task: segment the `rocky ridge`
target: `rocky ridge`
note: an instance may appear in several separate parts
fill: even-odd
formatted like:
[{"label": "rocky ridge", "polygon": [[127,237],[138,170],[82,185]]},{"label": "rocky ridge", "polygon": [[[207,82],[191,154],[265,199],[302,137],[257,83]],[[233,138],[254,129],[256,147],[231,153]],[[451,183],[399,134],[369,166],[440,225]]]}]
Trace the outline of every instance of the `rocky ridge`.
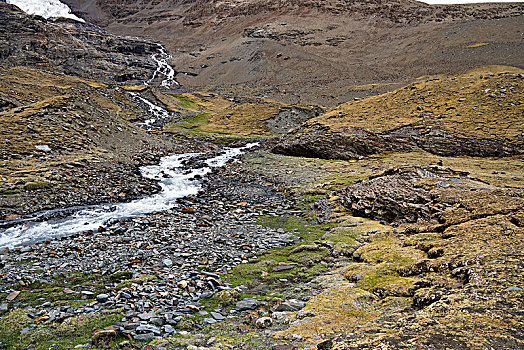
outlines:
[{"label": "rocky ridge", "polygon": [[47,20],[39,16],[29,16],[15,6],[1,2],[0,7],[0,64],[8,66],[24,65],[91,79],[101,82],[120,82],[141,83],[148,80],[158,66],[150,56],[159,51],[159,45],[153,42],[135,38],[118,37],[94,25],[67,19]]},{"label": "rocky ridge", "polygon": [[332,159],[349,159],[386,152],[399,151],[404,152],[418,148],[442,156],[460,155],[490,157],[501,157],[521,154],[523,145],[521,106],[522,83],[523,73],[510,67],[495,67],[494,70],[488,69],[482,73],[474,71],[457,77],[431,77],[387,94],[375,96],[346,103],[316,118],[311,119],[282,138],[280,142],[273,148],[274,152],[291,155]]}]

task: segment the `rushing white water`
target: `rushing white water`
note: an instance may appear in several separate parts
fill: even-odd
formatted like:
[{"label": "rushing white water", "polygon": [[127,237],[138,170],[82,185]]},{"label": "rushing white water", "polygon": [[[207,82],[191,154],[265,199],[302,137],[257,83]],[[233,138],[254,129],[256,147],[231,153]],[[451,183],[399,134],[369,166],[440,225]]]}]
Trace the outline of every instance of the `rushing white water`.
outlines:
[{"label": "rushing white water", "polygon": [[152,77],[146,83],[146,85],[150,84],[158,75],[162,75],[166,78],[162,80],[161,85],[163,87],[170,88],[174,84],[179,85],[179,83],[174,79],[175,75],[175,71],[172,66],[167,61],[173,57],[169,54],[168,54],[166,50],[163,46],[159,45],[159,52],[151,56],[153,60],[157,63],[157,68]]},{"label": "rushing white water", "polygon": [[7,3],[16,5],[25,12],[29,14],[39,15],[45,18],[61,17],[73,19],[81,22],[85,22],[84,20],[71,13],[71,9],[67,5],[63,3],[58,0],[6,0]]},{"label": "rushing white water", "polygon": [[138,93],[133,92],[129,92],[133,97],[143,102],[148,106],[149,110],[153,117],[147,120],[142,123],[137,123],[147,129],[151,129],[156,121],[163,121],[167,122],[171,120],[171,114],[165,109],[153,103],[147,99],[143,97]]},{"label": "rushing white water", "polygon": [[231,159],[243,153],[247,149],[257,144],[253,143],[244,147],[227,149],[219,155],[205,161],[207,166],[185,172],[181,167],[184,160],[200,155],[199,153],[164,156],[158,165],[146,166],[141,168],[142,176],[151,179],[158,180],[161,187],[161,192],[126,203],[100,205],[80,210],[74,214],[65,218],[53,219],[42,222],[29,222],[0,231],[0,247],[14,247],[51,239],[89,230],[96,230],[111,220],[116,219],[128,218],[166,210],[175,206],[177,199],[185,196],[197,194],[201,187],[201,183],[194,177],[207,175],[214,167],[223,166]]}]

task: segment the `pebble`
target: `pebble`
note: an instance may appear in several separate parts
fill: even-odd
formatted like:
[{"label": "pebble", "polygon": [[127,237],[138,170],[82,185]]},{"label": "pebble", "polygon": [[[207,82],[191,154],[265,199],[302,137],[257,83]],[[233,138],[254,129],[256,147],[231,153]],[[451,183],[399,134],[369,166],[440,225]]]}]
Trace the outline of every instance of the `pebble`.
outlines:
[{"label": "pebble", "polygon": [[[245,185],[237,186],[239,179],[238,173],[226,173],[210,174],[205,192],[178,200],[178,206],[166,212],[135,218],[110,222],[98,230],[21,248],[4,249],[0,293],[12,293],[11,285],[26,283],[53,283],[53,276],[87,272],[102,276],[123,276],[112,278],[106,287],[113,289],[111,293],[102,293],[80,288],[76,285],[64,286],[61,291],[73,295],[77,292],[82,299],[96,299],[97,303],[71,307],[67,310],[51,309],[51,303],[44,299],[38,300],[33,317],[44,323],[63,319],[69,315],[82,315],[120,308],[125,309],[119,327],[121,331],[137,340],[145,340],[156,335],[164,337],[181,332],[176,326],[188,316],[203,310],[199,300],[224,293],[227,300],[235,303],[238,292],[228,287],[221,279],[221,274],[248,260],[250,256],[266,250],[289,245],[299,241],[292,232],[261,226],[257,222],[261,215],[281,216],[293,212],[293,204],[288,202],[282,193],[265,188],[261,190],[256,181],[248,178]],[[192,320],[192,324],[199,327],[210,323],[223,321],[227,317],[216,310],[208,313],[206,319]],[[257,300],[248,298],[237,303],[237,311],[256,309],[260,305]],[[26,305],[15,300],[0,304],[0,310],[10,309],[11,302],[22,308]],[[193,214],[185,208],[195,209]]]}]

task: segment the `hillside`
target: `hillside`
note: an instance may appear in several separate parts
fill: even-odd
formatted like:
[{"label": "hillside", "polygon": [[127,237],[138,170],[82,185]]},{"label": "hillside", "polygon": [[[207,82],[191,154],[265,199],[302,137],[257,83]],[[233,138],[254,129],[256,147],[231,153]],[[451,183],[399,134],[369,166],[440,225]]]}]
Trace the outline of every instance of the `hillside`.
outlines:
[{"label": "hillside", "polygon": [[124,8],[119,2],[68,0],[68,4],[80,15],[116,33],[154,38],[161,41],[174,55],[173,64],[178,71],[189,73],[177,75],[180,82],[190,90],[210,90],[224,93],[266,96],[288,103],[314,103],[326,106],[333,106],[357,97],[373,95],[393,90],[423,75],[457,73],[469,68],[482,65],[506,65],[524,67],[521,52],[522,39],[519,30],[523,25],[522,4],[432,6],[414,1],[275,1],[202,1],[157,2],[126,1]]},{"label": "hillside", "polygon": [[332,159],[348,159],[390,151],[405,151],[420,148],[428,152],[443,156],[467,155],[472,156],[505,156],[521,154],[523,149],[522,84],[524,70],[508,67],[486,67],[476,69],[462,75],[420,78],[418,82],[386,94],[374,96],[343,104],[316,118],[311,119],[291,132],[274,148],[275,152],[291,155],[327,158]]},{"label": "hillside", "polygon": [[230,350],[524,349],[524,118],[523,3],[432,6],[409,0],[174,0],[66,0],[87,23],[28,15],[0,0],[0,349]]}]

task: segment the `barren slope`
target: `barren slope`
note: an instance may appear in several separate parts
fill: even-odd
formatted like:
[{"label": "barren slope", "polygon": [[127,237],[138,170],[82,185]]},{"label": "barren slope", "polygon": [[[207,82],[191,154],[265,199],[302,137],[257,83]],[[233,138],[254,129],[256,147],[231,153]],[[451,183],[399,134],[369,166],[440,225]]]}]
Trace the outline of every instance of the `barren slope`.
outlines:
[{"label": "barren slope", "polygon": [[412,1],[292,1],[193,1],[165,2],[126,1],[125,6],[117,1],[99,1],[67,0],[77,13],[117,33],[139,35],[160,40],[173,52],[176,69],[191,75],[179,75],[178,79],[189,89],[210,89],[220,92],[252,93],[257,96],[268,96],[287,102],[316,103],[327,106],[338,104],[353,98],[389,91],[421,75],[459,72],[469,67],[490,64],[502,64],[523,67],[522,38],[519,30],[523,25],[523,4],[487,4],[444,6],[432,6]]}]

